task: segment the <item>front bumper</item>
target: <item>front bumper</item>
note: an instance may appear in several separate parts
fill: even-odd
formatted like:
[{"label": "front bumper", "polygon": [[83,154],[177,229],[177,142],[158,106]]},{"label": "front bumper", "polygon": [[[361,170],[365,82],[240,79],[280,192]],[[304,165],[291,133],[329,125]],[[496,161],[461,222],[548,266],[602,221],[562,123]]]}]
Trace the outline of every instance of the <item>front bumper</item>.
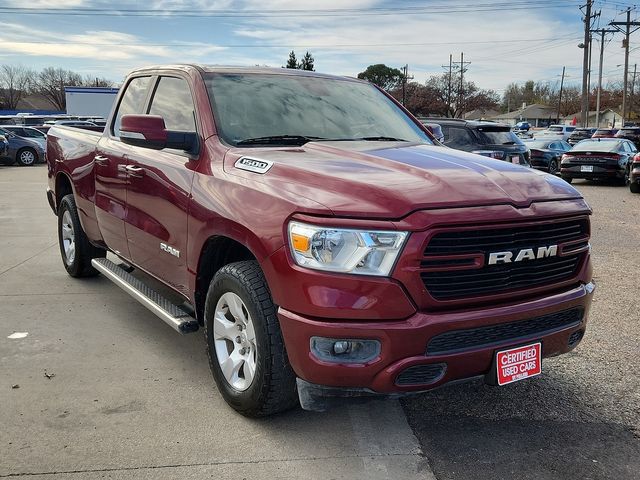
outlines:
[{"label": "front bumper", "polygon": [[[355,392],[374,394],[401,394],[432,389],[448,383],[485,375],[490,371],[496,350],[535,341],[542,341],[542,357],[551,357],[570,351],[579,342],[571,342],[571,338],[580,340],[585,329],[595,285],[582,283],[560,293],[529,301],[499,307],[440,313],[416,313],[403,321],[325,321],[304,317],[280,308],[278,314],[290,362],[298,377],[318,390],[331,390],[333,396],[342,389],[346,396],[353,396]],[[583,312],[579,322],[567,327],[501,340],[490,345],[442,354],[427,354],[427,344],[436,335],[454,330],[463,330],[522,321],[563,311],[578,308]],[[381,353],[377,358],[366,364],[349,364],[331,363],[317,359],[310,351],[311,336],[348,339],[375,339],[381,342]],[[427,383],[398,384],[398,376],[412,366],[445,365],[443,372]]]}]

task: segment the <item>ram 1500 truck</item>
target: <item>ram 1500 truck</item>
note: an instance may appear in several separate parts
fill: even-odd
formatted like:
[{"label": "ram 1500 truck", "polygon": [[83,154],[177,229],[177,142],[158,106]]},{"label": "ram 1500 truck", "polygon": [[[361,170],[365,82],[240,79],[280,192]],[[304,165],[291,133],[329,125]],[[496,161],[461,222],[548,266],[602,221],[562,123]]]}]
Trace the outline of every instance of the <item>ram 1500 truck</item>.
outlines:
[{"label": "ram 1500 truck", "polygon": [[178,65],[139,69],[128,75],[103,133],[53,125],[47,137],[48,200],[57,218],[63,266],[73,278],[102,274],[121,287],[182,334],[203,328],[210,367],[221,394],[234,409],[248,416],[269,415],[297,405],[321,411],[332,398],[359,395],[393,395],[430,389],[455,381],[483,376],[488,383],[501,385],[540,374],[541,359],[571,351],[583,337],[594,287],[590,259],[590,208],[576,190],[560,179],[538,171],[433,144],[427,130],[395,100],[373,85],[359,80],[284,69],[238,68]]}]

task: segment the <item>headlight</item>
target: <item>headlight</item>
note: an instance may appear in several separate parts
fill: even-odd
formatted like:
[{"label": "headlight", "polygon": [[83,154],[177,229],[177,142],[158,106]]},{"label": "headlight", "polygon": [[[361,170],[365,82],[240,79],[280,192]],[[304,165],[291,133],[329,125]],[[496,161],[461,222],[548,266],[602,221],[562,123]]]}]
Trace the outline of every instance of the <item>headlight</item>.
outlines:
[{"label": "headlight", "polygon": [[293,221],[288,226],[290,248],[296,263],[303,267],[327,271],[365,275],[388,276],[391,271],[408,235],[408,232],[386,231],[374,231],[320,227]]}]

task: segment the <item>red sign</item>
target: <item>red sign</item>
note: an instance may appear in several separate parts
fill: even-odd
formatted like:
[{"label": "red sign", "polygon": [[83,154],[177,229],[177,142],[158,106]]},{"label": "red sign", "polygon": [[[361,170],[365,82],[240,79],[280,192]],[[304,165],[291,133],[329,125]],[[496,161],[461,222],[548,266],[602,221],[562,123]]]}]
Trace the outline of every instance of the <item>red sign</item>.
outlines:
[{"label": "red sign", "polygon": [[541,374],[541,343],[534,344],[515,348],[498,352],[496,358],[498,384],[503,385]]}]

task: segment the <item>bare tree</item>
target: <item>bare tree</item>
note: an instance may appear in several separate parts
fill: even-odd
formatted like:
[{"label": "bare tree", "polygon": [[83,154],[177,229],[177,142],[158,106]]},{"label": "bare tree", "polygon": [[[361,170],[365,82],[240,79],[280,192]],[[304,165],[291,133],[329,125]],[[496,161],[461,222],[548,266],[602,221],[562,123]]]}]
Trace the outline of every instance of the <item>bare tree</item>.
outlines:
[{"label": "bare tree", "polygon": [[27,92],[31,81],[35,75],[33,71],[21,65],[2,65],[0,68],[0,101],[8,110],[16,110],[18,104]]},{"label": "bare tree", "polygon": [[86,75],[82,83],[84,86],[97,87],[113,87],[115,83],[103,77],[97,77],[90,75]]},{"label": "bare tree", "polygon": [[38,74],[35,87],[35,91],[45,97],[60,110],[66,110],[66,103],[64,86],[79,86],[83,84],[83,79],[80,75],[72,71],[59,68],[47,67]]}]

